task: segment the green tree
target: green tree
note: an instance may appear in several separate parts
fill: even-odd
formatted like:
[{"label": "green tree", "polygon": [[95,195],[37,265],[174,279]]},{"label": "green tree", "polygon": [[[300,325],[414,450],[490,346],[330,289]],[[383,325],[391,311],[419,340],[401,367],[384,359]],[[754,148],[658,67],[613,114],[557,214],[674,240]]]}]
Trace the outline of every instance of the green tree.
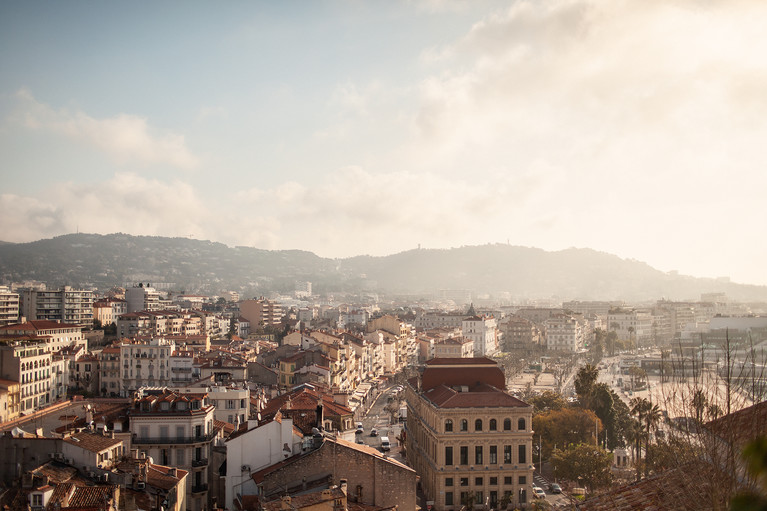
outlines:
[{"label": "green tree", "polygon": [[767,511],[767,437],[762,436],[747,444],[742,454],[748,472],[756,481],[758,487],[757,491],[752,490],[737,494],[732,500],[731,505],[733,511]]},{"label": "green tree", "polygon": [[[638,446],[637,455],[641,454],[641,443],[644,442],[645,452],[649,450],[651,434],[657,427],[661,420],[662,414],[657,404],[654,404],[645,398],[637,397],[630,401],[631,410],[632,414],[636,415],[642,433],[637,435],[636,440]],[[645,462],[645,477],[648,473],[648,466]],[[639,479],[639,469],[637,475]]]},{"label": "green tree", "polygon": [[593,389],[598,379],[599,371],[597,367],[591,364],[587,364],[578,370],[574,382],[575,391],[581,405],[585,408],[591,408],[590,398],[591,399]]},{"label": "green tree", "polygon": [[580,444],[566,449],[558,449],[553,452],[551,459],[553,467],[558,477],[574,482],[581,480],[589,488],[593,490],[608,486],[612,481],[612,476],[610,468],[612,463],[612,457],[611,453],[597,446],[589,444]]},{"label": "green tree", "polygon": [[550,390],[546,390],[540,394],[534,396],[528,401],[534,408],[534,414],[555,410],[560,410],[567,407],[568,404],[565,400],[559,393]]},{"label": "green tree", "polygon": [[594,443],[595,428],[598,435],[602,428],[601,422],[593,411],[579,408],[565,408],[560,410],[553,410],[539,414],[533,417],[533,430],[541,436],[542,443],[543,457],[548,459],[555,446],[562,448],[572,445],[577,445],[581,443]]}]

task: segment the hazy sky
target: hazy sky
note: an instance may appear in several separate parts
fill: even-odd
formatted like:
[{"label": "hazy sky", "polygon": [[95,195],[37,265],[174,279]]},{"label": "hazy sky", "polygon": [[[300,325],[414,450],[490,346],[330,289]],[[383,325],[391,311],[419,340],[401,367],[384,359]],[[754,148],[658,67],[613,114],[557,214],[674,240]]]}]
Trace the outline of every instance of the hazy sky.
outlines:
[{"label": "hazy sky", "polygon": [[500,242],[556,250],[576,245],[644,261],[661,270],[706,277],[728,276],[739,282],[767,284],[767,2],[731,0],[393,1],[308,1],[0,2],[0,240],[24,242],[77,231],[192,237],[268,249],[298,248],[333,257],[363,254],[384,255],[416,247],[437,248]]}]

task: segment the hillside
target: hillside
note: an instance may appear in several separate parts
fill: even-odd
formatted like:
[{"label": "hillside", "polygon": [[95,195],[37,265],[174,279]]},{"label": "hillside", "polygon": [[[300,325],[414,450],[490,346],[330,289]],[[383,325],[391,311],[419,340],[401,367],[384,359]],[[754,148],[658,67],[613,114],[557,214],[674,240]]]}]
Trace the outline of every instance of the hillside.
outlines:
[{"label": "hillside", "polygon": [[462,289],[492,294],[508,292],[515,296],[557,296],[563,299],[603,299],[650,300],[665,297],[671,299],[697,299],[702,292],[724,292],[734,299],[745,301],[767,300],[767,287],[743,285],[662,273],[646,264],[587,249],[569,249],[552,253],[534,248],[505,245],[473,246],[441,250],[412,250],[384,257],[359,256],[345,259],[326,259],[305,251],[272,251],[246,247],[231,247],[218,243],[190,239],[124,235],[71,234],[29,243],[0,243],[0,283],[39,280],[53,285],[92,286],[102,289],[131,282],[170,283],[176,292],[215,294],[225,290],[238,290],[246,297],[271,291],[290,292],[296,281],[311,280],[316,292],[356,292],[367,290],[387,293],[428,295],[444,289]]}]

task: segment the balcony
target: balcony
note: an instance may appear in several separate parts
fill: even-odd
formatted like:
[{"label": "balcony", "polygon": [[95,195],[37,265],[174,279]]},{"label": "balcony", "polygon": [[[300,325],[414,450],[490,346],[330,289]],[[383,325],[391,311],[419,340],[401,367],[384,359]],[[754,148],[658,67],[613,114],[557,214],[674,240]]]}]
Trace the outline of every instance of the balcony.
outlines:
[{"label": "balcony", "polygon": [[143,438],[135,436],[132,441],[135,444],[152,444],[156,445],[163,444],[171,445],[176,444],[186,444],[203,443],[208,442],[217,436],[215,432],[206,435],[189,437],[177,437],[155,438]]},{"label": "balcony", "polygon": [[207,466],[208,464],[208,458],[200,458],[202,459],[192,460],[191,466],[194,468]]},{"label": "balcony", "polygon": [[198,484],[192,486],[191,491],[193,494],[207,492],[208,488],[208,484]]}]

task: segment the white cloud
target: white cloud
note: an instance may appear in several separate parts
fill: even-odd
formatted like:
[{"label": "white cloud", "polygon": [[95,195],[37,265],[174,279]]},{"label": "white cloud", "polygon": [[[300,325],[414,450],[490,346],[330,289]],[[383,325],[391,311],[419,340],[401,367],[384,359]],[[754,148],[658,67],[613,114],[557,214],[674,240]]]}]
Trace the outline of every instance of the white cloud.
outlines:
[{"label": "white cloud", "polygon": [[123,114],[108,118],[96,119],[81,111],[57,110],[39,101],[28,90],[21,90],[16,95],[20,106],[11,119],[31,130],[52,132],[91,145],[112,156],[122,163],[158,163],[186,169],[198,166],[198,159],[188,150],[183,136],[173,133],[159,134],[149,126],[147,119],[133,115]]}]

